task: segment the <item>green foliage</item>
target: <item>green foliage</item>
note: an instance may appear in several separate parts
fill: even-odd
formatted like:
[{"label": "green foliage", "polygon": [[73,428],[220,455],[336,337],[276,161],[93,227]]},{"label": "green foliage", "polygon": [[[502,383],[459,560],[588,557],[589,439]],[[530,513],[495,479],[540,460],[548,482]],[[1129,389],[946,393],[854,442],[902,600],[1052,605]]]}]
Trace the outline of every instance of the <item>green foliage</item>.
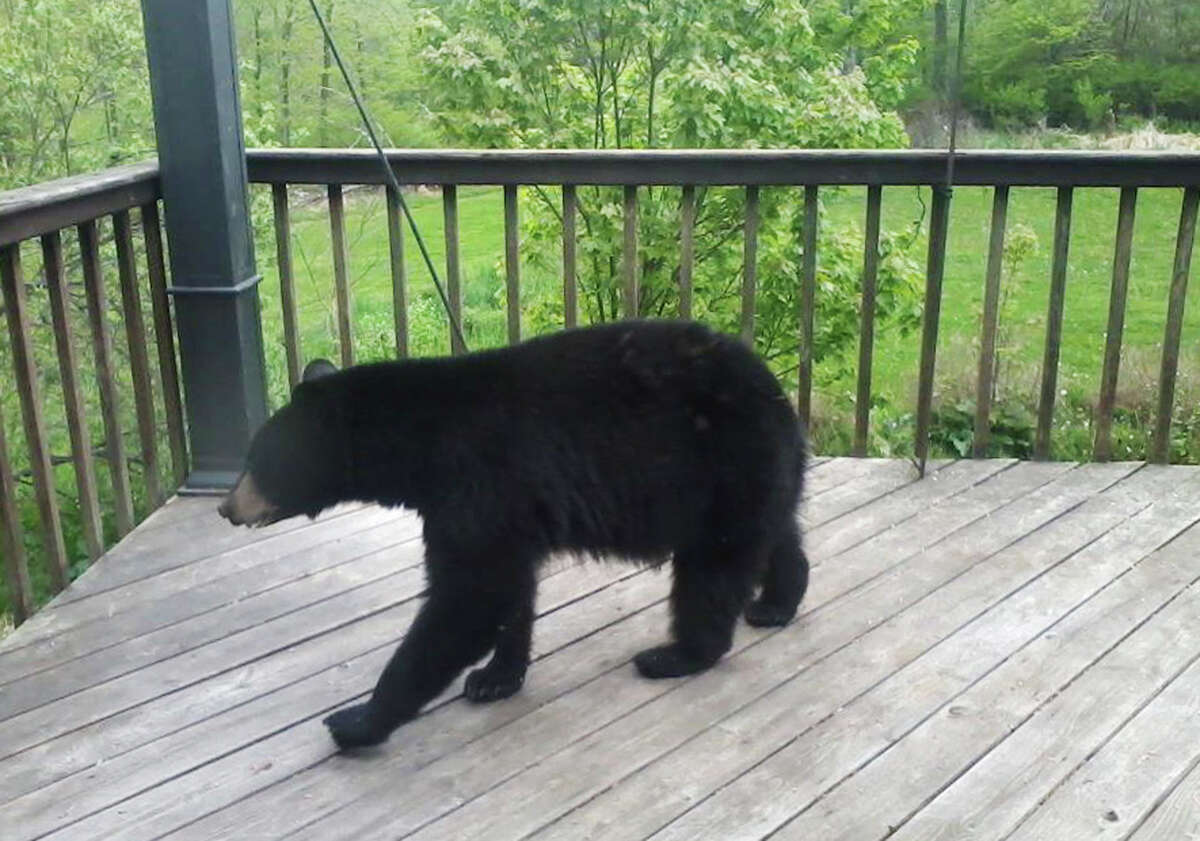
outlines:
[{"label": "green foliage", "polygon": [[0,188],[22,185],[53,177],[75,173],[153,154],[153,135],[150,129],[148,90],[139,4],[133,0],[80,4],[67,11],[62,4],[48,0],[15,0],[0,4],[0,148]]},{"label": "green foliage", "polygon": [[[914,0],[874,0],[852,14],[842,14],[838,4],[781,0],[750,6],[735,2],[675,4],[644,0],[550,2],[545,0],[453,0],[421,11],[418,23],[431,112],[452,142],[487,147],[895,147],[907,142],[898,116],[887,108],[900,100],[915,65],[916,46],[898,26],[918,5]],[[759,349],[786,366],[795,335],[800,249],[795,228],[801,213],[795,191],[761,191]],[[742,190],[710,188],[697,190],[695,289],[695,315],[729,329],[737,324],[741,277]],[[581,308],[587,321],[601,321],[620,315],[623,198],[619,189],[586,187],[579,190]],[[640,312],[644,315],[671,314],[677,307],[679,190],[650,188],[639,191]],[[822,260],[822,286],[840,288],[852,317],[862,253],[847,232],[827,231]],[[527,242],[538,246],[547,261],[557,249],[560,234],[557,196],[541,190],[525,223]],[[912,268],[895,239],[888,242],[885,276],[890,305],[880,310],[883,320],[911,306]],[[855,334],[835,318],[818,339],[817,353],[842,350]]]}]

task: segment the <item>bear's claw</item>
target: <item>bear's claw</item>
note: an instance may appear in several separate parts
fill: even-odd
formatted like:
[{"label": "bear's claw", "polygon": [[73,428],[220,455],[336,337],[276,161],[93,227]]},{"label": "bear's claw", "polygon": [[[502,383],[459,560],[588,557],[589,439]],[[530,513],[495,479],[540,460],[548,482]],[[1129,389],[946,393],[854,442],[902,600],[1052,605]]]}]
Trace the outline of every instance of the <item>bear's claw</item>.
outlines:
[{"label": "bear's claw", "polygon": [[503,699],[513,695],[523,686],[524,674],[506,673],[485,666],[470,673],[465,680],[464,695],[470,701],[480,703]]}]

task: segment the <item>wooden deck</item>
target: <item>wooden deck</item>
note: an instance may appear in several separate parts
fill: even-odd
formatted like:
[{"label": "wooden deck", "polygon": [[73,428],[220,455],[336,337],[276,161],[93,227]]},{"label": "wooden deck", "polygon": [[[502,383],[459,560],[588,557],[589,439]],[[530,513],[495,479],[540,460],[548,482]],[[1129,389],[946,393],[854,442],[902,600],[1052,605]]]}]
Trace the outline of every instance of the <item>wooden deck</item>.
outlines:
[{"label": "wooden deck", "polygon": [[253,532],[226,527],[211,500],[176,500],[158,512],[41,613],[0,644],[0,836],[6,841],[37,839],[675,839],[920,839],[1187,839],[1200,829],[1200,468],[963,461],[942,465],[920,482],[907,462],[836,459],[812,467],[804,516],[814,577],[801,617],[781,632],[739,629],[734,652],[713,671],[690,679],[654,683],[636,677],[628,658],[665,635],[667,575],[618,565],[548,564],[541,587],[534,664],[523,692],[505,702],[473,707],[451,692],[372,756],[336,756],[319,718],[365,693],[418,606],[423,582],[418,519],[409,514],[354,507]]}]

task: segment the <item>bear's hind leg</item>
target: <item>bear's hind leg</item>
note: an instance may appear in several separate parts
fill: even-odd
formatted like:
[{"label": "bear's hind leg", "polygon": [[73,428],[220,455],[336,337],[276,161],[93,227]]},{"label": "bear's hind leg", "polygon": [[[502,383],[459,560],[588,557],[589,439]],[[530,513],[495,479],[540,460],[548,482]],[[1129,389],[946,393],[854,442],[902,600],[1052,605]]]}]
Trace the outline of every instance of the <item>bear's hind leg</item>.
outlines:
[{"label": "bear's hind leg", "polygon": [[735,624],[749,597],[756,568],[755,555],[722,548],[721,557],[715,557],[712,548],[677,552],[674,561],[674,577],[671,595],[673,643],[641,651],[634,659],[635,666],[642,675],[649,678],[679,677],[707,669],[716,663],[731,647]]},{"label": "bear's hind leg", "polygon": [[809,572],[809,565],[803,550],[799,524],[792,518],[769,555],[760,596],[746,607],[745,616],[748,623],[756,627],[782,626],[787,624],[795,615],[807,588]]},{"label": "bear's hind leg", "polygon": [[323,720],[340,749],[369,746],[383,742],[400,725],[416,716],[424,704],[436,697],[463,669],[486,654],[495,641],[499,614],[493,594],[476,591],[440,590],[435,587],[428,601],[424,604],[406,636],[383,671],[368,702],[335,712]]},{"label": "bear's hind leg", "polygon": [[499,626],[494,654],[486,665],[471,672],[465,681],[464,694],[467,699],[476,702],[484,702],[502,699],[515,694],[523,684],[530,659],[536,588],[534,569],[530,566],[519,591],[514,597]]}]

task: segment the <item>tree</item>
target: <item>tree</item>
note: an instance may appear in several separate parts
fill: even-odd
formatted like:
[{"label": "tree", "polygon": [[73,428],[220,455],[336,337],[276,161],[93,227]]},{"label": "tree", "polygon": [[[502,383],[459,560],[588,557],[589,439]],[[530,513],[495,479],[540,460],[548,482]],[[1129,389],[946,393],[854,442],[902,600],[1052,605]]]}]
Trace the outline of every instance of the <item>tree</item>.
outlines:
[{"label": "tree", "polygon": [[[904,145],[907,139],[898,116],[879,102],[896,103],[903,94],[899,80],[914,75],[916,43],[899,33],[900,9],[920,8],[914,0],[864,0],[848,13],[839,2],[774,0],[752,5],[727,0],[685,3],[645,0],[450,0],[420,13],[417,23],[427,84],[425,102],[452,143],[488,147],[708,147],[883,147]],[[784,364],[793,350],[800,260],[799,213],[794,192],[764,190],[761,199],[759,350]],[[744,207],[740,190],[697,190],[696,314],[731,329],[736,320]],[[618,190],[595,188],[578,191],[582,230],[580,280],[586,318],[595,321],[616,317],[620,311],[621,196]],[[679,191],[646,188],[639,202],[641,314],[654,315],[673,311],[678,270]],[[558,236],[557,202],[548,192],[538,191],[539,207],[527,224],[531,238],[545,243],[548,255]],[[822,258],[823,279],[857,283],[857,271],[841,272],[840,256],[857,265],[861,257],[835,248],[839,231],[822,238],[831,256]],[[886,262],[884,282],[898,311],[909,306],[905,292],[912,278],[902,261]],[[827,334],[829,354],[846,350],[846,336]],[[847,69],[845,56],[853,50],[857,60]],[[857,303],[846,297],[852,315]],[[831,35],[818,38],[817,26]]]}]

